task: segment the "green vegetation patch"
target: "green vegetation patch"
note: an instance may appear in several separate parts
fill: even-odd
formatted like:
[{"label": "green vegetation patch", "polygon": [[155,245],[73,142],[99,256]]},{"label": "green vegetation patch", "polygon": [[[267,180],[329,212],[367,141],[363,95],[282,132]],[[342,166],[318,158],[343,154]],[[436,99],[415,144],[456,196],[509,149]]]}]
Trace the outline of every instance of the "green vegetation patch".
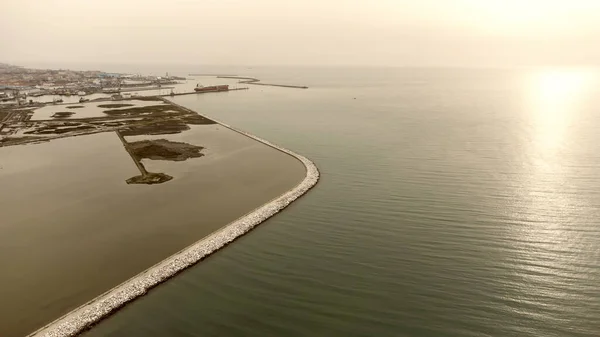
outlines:
[{"label": "green vegetation patch", "polygon": [[113,109],[105,110],[104,113],[110,116],[125,116],[148,115],[160,115],[172,113],[186,113],[187,111],[178,107],[165,104],[159,105],[145,106],[139,107],[135,107],[120,109]]},{"label": "green vegetation patch", "polygon": [[176,142],[163,139],[159,139],[157,140],[147,140],[132,142],[127,145],[139,160],[146,158],[146,159],[157,160],[183,161],[192,158],[202,157],[203,155],[201,151],[203,147],[181,142]]},{"label": "green vegetation patch", "polygon": [[66,118],[71,116],[75,113],[73,112],[57,112],[50,116],[53,118]]},{"label": "green vegetation patch", "polygon": [[25,134],[30,135],[39,135],[62,134],[74,132],[89,131],[96,129],[96,127],[79,123],[71,122],[64,122],[56,124],[57,123],[43,125],[33,130],[25,132]]},{"label": "green vegetation patch", "polygon": [[107,109],[114,108],[118,108],[134,106],[134,104],[112,103],[114,104],[102,104],[97,106],[100,108],[109,108]]},{"label": "green vegetation patch", "polygon": [[131,99],[146,101],[162,101],[164,100],[159,97],[155,96],[138,96]]}]

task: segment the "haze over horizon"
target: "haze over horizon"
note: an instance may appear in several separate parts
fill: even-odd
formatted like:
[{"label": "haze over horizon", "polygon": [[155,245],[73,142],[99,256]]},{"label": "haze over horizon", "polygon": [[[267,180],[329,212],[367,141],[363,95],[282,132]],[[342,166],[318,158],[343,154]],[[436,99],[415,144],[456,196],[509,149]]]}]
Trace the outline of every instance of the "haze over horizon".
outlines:
[{"label": "haze over horizon", "polygon": [[557,0],[463,0],[435,1],[381,0],[374,2],[351,0],[299,0],[279,1],[272,0],[176,1],[137,0],[125,1],[107,0],[100,2],[66,0],[46,1],[25,0],[20,2],[5,2],[0,13],[0,30],[10,33],[2,35],[0,61],[17,64],[46,63],[167,63],[233,65],[345,65],[378,66],[525,66],[535,65],[562,66],[600,65],[600,46],[594,42],[600,40],[600,1],[588,0],[561,1]]}]

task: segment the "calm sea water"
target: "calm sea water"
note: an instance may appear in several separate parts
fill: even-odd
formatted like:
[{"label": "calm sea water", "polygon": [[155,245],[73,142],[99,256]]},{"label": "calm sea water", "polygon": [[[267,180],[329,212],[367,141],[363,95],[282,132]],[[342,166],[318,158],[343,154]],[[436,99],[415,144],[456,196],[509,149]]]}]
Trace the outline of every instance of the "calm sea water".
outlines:
[{"label": "calm sea water", "polygon": [[256,68],[218,69],[192,68],[188,72],[222,72],[253,75],[269,82],[309,85],[309,90],[257,87],[242,92],[178,97],[176,102],[270,140],[310,157],[322,171],[322,180],[309,194],[246,236],[143,297],[87,332],[86,336],[562,336],[600,336],[600,83],[595,71],[587,69],[537,69],[533,70]]}]

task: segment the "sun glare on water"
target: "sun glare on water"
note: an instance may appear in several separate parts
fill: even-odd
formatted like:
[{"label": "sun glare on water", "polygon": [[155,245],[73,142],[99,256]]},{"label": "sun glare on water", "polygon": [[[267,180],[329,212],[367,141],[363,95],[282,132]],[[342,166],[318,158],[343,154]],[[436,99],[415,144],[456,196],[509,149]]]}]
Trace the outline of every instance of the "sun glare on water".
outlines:
[{"label": "sun glare on water", "polygon": [[546,160],[552,161],[555,153],[566,139],[570,121],[578,114],[578,105],[587,87],[589,80],[588,74],[583,71],[561,70],[549,70],[533,75],[529,83],[530,95],[532,104],[531,109],[531,115],[533,126],[533,138],[537,154]]},{"label": "sun glare on water", "polygon": [[[550,290],[528,285],[538,282],[539,269],[564,269],[564,256],[560,253],[580,244],[580,239],[571,229],[571,222],[587,204],[576,195],[569,192],[570,178],[573,174],[570,159],[577,136],[577,125],[581,125],[581,119],[586,117],[585,103],[593,85],[594,73],[583,69],[548,69],[528,74],[524,83],[524,104],[522,108],[519,123],[523,123],[523,161],[509,212],[516,226],[511,226],[511,239],[525,243],[515,259],[531,262],[525,264],[518,274],[526,280],[522,289],[524,296],[548,296]],[[559,275],[552,275],[544,279],[545,283],[561,282]],[[556,292],[551,295],[560,298],[566,296],[564,292]]]}]

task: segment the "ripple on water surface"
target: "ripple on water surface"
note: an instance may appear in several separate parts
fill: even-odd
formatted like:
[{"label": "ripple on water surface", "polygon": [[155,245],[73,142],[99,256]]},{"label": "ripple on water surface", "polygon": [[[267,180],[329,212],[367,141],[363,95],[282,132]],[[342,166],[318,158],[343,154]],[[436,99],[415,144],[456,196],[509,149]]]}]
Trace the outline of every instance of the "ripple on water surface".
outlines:
[{"label": "ripple on water surface", "polygon": [[[177,102],[204,112],[312,158],[323,174],[319,185],[304,198],[244,238],[142,298],[88,332],[86,336],[161,336],[165,335],[248,336],[597,336],[600,329],[600,232],[596,225],[600,216],[600,181],[596,173],[600,158],[596,153],[599,130],[597,81],[586,82],[564,73],[531,74],[512,71],[397,69],[382,71],[320,69],[293,72],[296,80],[312,87],[302,91],[268,88],[219,97],[180,97]],[[269,82],[285,76],[256,68],[254,75]]]}]

